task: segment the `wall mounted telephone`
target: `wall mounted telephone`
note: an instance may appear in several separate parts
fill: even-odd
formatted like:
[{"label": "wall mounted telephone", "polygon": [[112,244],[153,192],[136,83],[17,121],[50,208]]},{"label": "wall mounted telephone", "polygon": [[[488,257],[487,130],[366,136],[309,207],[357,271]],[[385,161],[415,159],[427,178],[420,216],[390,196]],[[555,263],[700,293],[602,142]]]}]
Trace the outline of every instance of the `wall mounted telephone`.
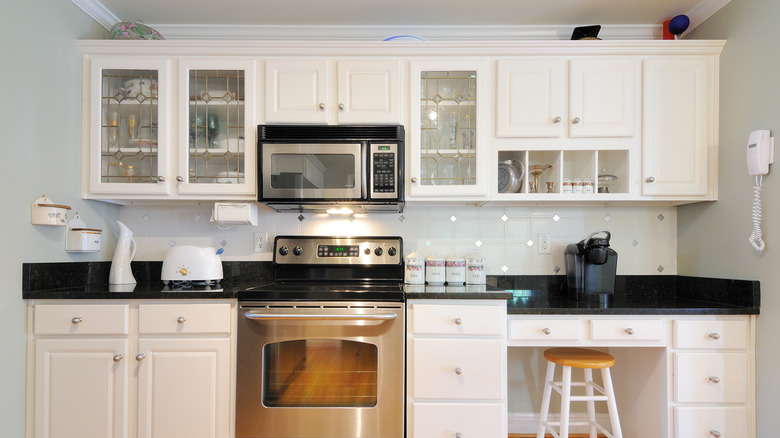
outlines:
[{"label": "wall mounted telephone", "polygon": [[774,147],[774,139],[768,130],[757,130],[750,134],[747,146],[747,165],[749,174],[756,177],[756,184],[754,187],[754,197],[752,211],[753,225],[753,229],[749,240],[752,246],[759,252],[764,251],[766,246],[762,236],[761,224],[762,218],[761,192],[762,188],[763,176],[769,174],[769,165],[773,163]]}]

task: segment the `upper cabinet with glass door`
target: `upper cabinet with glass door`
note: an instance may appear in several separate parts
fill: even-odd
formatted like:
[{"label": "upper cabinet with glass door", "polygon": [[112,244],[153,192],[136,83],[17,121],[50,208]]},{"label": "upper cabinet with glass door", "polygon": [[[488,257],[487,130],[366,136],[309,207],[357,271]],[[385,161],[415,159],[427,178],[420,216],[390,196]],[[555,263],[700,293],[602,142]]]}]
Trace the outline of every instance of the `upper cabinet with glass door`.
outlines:
[{"label": "upper cabinet with glass door", "polygon": [[489,63],[482,60],[458,61],[415,61],[411,63],[410,94],[412,98],[410,121],[409,173],[408,180],[410,201],[438,196],[460,200],[482,199],[487,196],[487,157],[488,95]]}]

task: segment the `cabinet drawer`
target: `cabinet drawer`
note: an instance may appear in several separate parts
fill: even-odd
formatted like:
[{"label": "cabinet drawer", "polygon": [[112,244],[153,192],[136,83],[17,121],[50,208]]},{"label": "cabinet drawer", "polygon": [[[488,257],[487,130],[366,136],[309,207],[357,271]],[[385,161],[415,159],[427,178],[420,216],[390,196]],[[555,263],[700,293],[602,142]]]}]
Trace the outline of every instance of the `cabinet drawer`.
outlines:
[{"label": "cabinet drawer", "polygon": [[458,403],[412,403],[410,438],[447,438],[459,436],[466,438],[504,438],[502,428],[503,420],[502,416],[503,408],[501,404]]},{"label": "cabinet drawer", "polygon": [[107,335],[128,335],[128,305],[120,304],[36,304],[34,310],[34,335],[90,335],[94,334]]},{"label": "cabinet drawer", "polygon": [[748,342],[748,324],[746,320],[732,321],[675,321],[673,325],[674,343],[674,348],[707,349],[743,349],[747,348]]},{"label": "cabinet drawer", "polygon": [[649,341],[660,341],[665,339],[664,321],[652,319],[639,320],[635,319],[627,319],[623,320],[591,320],[591,336],[593,340],[613,340],[630,341],[634,340]]},{"label": "cabinet drawer", "polygon": [[478,335],[501,335],[504,322],[505,308],[498,306],[417,304],[413,304],[412,328],[414,334]]},{"label": "cabinet drawer", "polygon": [[709,437],[718,436],[732,438],[747,438],[749,433],[748,426],[748,411],[746,407],[675,407],[674,411],[675,437]]},{"label": "cabinet drawer", "polygon": [[175,334],[179,333],[190,334],[204,333],[221,334],[230,334],[231,311],[229,303],[211,303],[207,304],[145,304],[139,305],[139,334]]},{"label": "cabinet drawer", "polygon": [[502,396],[502,379],[503,349],[501,340],[449,339],[413,339],[411,343],[413,364],[410,372],[413,377],[412,397],[416,398],[431,399],[459,399],[500,400]]},{"label": "cabinet drawer", "polygon": [[551,319],[539,320],[535,319],[523,320],[512,319],[509,323],[509,333],[508,335],[510,340],[567,340],[576,341],[581,339],[580,320],[571,320]]},{"label": "cabinet drawer", "polygon": [[675,401],[683,403],[744,403],[747,398],[747,355],[743,353],[702,354],[692,353],[675,353]]}]

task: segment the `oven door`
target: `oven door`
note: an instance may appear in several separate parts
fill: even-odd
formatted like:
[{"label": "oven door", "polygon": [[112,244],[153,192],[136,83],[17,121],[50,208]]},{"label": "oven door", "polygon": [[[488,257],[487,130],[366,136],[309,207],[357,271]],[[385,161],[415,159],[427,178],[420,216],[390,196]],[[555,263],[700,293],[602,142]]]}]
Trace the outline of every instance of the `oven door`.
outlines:
[{"label": "oven door", "polygon": [[332,302],[242,302],[239,307],[238,328],[236,402],[236,437],[299,438],[403,438],[404,374],[404,303]]},{"label": "oven door", "polygon": [[365,199],[367,186],[363,166],[366,145],[362,143],[265,143],[260,143],[261,155],[261,201],[283,200],[288,201],[299,200],[303,201],[356,200]]}]

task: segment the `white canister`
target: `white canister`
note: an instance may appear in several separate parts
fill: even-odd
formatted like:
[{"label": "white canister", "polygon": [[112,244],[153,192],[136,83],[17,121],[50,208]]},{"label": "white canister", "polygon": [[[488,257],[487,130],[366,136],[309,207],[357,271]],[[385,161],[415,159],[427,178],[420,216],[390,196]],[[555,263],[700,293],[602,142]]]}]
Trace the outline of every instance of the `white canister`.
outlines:
[{"label": "white canister", "polygon": [[445,258],[434,255],[426,259],[425,266],[425,278],[427,283],[435,285],[444,284],[445,280]]},{"label": "white canister", "polygon": [[66,252],[97,252],[101,250],[102,236],[102,230],[98,229],[82,228],[72,228],[67,230],[66,237]]},{"label": "white canister", "polygon": [[445,277],[447,285],[461,285],[465,282],[466,272],[466,263],[465,258],[454,255],[448,256],[445,261]]},{"label": "white canister", "polygon": [[485,284],[486,282],[484,258],[477,254],[473,254],[466,257],[466,284]]},{"label": "white canister", "polygon": [[423,285],[425,282],[425,259],[414,251],[404,258],[405,264],[405,270],[404,283],[411,284],[418,284]]},{"label": "white canister", "polygon": [[31,223],[37,225],[66,226],[67,222],[67,211],[71,210],[71,206],[55,204],[44,195],[42,197],[35,200],[31,205]]}]

